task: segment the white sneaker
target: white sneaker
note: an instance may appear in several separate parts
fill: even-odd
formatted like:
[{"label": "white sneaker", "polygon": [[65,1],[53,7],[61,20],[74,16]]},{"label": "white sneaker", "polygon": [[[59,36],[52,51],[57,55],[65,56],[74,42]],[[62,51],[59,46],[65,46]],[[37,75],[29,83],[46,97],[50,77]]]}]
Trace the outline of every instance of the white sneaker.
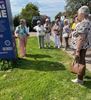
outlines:
[{"label": "white sneaker", "polygon": [[75,83],[77,83],[82,85],[84,83],[83,80],[80,80],[76,78],[77,79],[71,80],[71,81]]},{"label": "white sneaker", "polygon": [[61,46],[58,46],[58,50],[60,47]]}]

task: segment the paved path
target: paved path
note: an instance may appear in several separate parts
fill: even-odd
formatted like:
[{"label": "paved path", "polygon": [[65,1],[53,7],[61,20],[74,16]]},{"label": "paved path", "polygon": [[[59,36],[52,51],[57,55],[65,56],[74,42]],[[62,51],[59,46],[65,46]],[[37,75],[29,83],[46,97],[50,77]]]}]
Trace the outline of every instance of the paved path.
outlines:
[{"label": "paved path", "polygon": [[[90,72],[91,70],[91,50],[90,48],[87,52],[86,57],[86,67]],[[66,52],[72,57],[73,57],[72,53],[74,52],[71,50],[67,50],[69,51],[64,51]],[[30,37],[35,36],[37,36],[36,32],[31,32],[30,35]],[[52,38],[51,38],[52,40],[54,39]]]}]

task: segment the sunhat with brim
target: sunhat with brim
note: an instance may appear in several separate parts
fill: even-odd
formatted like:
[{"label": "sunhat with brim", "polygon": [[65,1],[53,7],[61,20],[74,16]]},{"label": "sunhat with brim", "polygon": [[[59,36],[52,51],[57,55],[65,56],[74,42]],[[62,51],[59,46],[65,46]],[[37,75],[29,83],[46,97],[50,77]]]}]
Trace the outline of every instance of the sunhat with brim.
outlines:
[{"label": "sunhat with brim", "polygon": [[84,13],[82,14],[89,15],[90,14],[90,10],[89,10],[88,6],[82,6],[80,9],[79,7],[78,14]]}]

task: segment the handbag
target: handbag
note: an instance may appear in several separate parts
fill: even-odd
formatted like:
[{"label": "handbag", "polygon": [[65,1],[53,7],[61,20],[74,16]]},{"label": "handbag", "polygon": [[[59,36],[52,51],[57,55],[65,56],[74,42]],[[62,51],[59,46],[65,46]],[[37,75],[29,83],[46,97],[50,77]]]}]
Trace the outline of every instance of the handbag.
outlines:
[{"label": "handbag", "polygon": [[78,75],[85,75],[85,65],[81,64],[79,64],[79,62],[75,60],[74,60],[70,68],[71,72]]}]

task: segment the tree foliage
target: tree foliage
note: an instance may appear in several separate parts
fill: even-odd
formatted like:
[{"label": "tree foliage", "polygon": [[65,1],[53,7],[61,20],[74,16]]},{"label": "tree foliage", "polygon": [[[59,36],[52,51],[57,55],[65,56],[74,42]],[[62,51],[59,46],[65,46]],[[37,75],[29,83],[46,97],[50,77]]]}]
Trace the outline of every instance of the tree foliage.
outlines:
[{"label": "tree foliage", "polygon": [[20,17],[26,19],[28,25],[31,27],[31,21],[34,15],[35,16],[39,16],[40,14],[39,15],[39,10],[37,6],[31,3],[28,3],[25,8],[23,8],[21,12]]},{"label": "tree foliage", "polygon": [[62,12],[60,12],[55,16],[55,20],[58,16],[61,17],[62,16]]},{"label": "tree foliage", "polygon": [[15,27],[19,25],[20,15],[16,15],[15,17],[14,15],[13,22]]},{"label": "tree foliage", "polygon": [[19,21],[22,17],[23,18],[26,20],[28,26],[31,28],[31,23],[33,16],[39,16],[40,15],[39,10],[37,6],[31,3],[29,3],[24,7],[26,8],[23,8],[20,14],[21,15],[16,15],[13,20],[14,22],[14,24],[15,28],[18,24],[19,26]]},{"label": "tree foliage", "polygon": [[66,8],[65,6],[66,10],[66,11],[68,15],[72,15],[76,14],[78,9],[83,5],[87,5],[90,9],[91,12],[91,1],[89,0],[66,0]]}]

